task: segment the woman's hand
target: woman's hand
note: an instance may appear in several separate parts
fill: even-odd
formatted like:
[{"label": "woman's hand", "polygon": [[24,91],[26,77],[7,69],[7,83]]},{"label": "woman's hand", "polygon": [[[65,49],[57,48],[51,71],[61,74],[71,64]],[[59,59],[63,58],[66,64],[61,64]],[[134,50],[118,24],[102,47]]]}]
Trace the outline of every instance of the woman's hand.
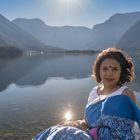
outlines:
[{"label": "woman's hand", "polygon": [[85,131],[85,130],[89,129],[88,128],[87,124],[84,119],[82,120],[68,121],[61,124],[64,126],[70,126],[78,128]]}]

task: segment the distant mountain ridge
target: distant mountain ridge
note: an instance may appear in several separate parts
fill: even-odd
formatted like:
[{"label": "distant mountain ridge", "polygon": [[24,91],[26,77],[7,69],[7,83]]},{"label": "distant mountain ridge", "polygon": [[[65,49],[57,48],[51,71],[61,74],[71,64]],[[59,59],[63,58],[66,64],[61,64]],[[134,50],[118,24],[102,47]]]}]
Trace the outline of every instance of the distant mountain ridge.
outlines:
[{"label": "distant mountain ridge", "polygon": [[43,43],[28,33],[26,32],[21,28],[10,21],[2,15],[0,15],[0,46],[5,47],[15,47],[22,50],[23,51],[28,50],[41,51],[52,50],[56,48],[50,47],[48,46]]},{"label": "distant mountain ridge", "polygon": [[140,54],[140,19],[137,23],[136,21],[136,24],[135,24],[126,32],[125,33],[118,43],[117,46],[117,47],[127,50],[127,51],[136,52]]},{"label": "distant mountain ridge", "polygon": [[[126,38],[124,36],[135,23],[140,20],[140,12],[131,12],[133,13],[116,14],[112,16],[103,23],[95,25],[92,29],[80,26],[76,27],[70,26],[64,26],[60,27],[54,26],[49,26],[45,24],[42,20],[37,18],[33,19],[29,19],[19,18],[12,21],[10,21],[2,15],[0,15],[0,46],[16,47],[19,49],[24,50],[45,51],[50,51],[55,52],[63,50],[96,50],[98,51],[106,48],[116,46],[121,43],[119,42],[125,42],[120,38]],[[136,39],[138,37],[132,36]],[[135,33],[138,30],[134,30]],[[126,44],[129,43],[125,41]],[[125,45],[121,45],[121,47],[123,46]],[[135,43],[137,42],[132,42]],[[131,47],[130,43],[129,44]]]},{"label": "distant mountain ridge", "polygon": [[117,43],[121,38],[125,32],[139,20],[140,20],[140,12],[131,12],[133,13],[116,14],[112,16],[107,20],[103,23],[95,25],[92,30],[92,34],[93,40],[89,45],[89,49],[90,48],[97,50],[100,48],[100,50],[104,49],[108,47],[116,46]]},{"label": "distant mountain ridge", "polygon": [[91,30],[85,27],[78,27],[68,26],[56,27],[46,25],[44,22],[39,19],[27,19],[20,18],[13,20],[13,24],[14,23],[30,34],[43,42],[43,43],[48,44],[52,46],[55,46],[70,50],[72,50],[83,49],[86,45],[88,43],[92,41],[91,32]]},{"label": "distant mountain ridge", "polygon": [[0,15],[0,34],[6,41],[9,45],[16,46],[20,47],[22,49],[26,49],[30,48],[31,50],[36,48],[37,49],[41,49],[42,46],[44,46],[44,44],[38,41],[33,37],[27,33],[25,32],[20,28],[14,24],[4,17],[5,16]]},{"label": "distant mountain ridge", "polygon": [[88,49],[97,50],[101,50],[110,47],[116,46],[116,45],[126,31],[132,26],[139,20],[140,20],[140,12],[131,12],[133,13],[116,14],[112,16],[107,20],[103,23],[95,25],[92,29],[91,29],[84,27],[76,27],[68,26],[56,27],[46,25],[42,20],[38,19],[26,19],[20,18],[13,20],[13,24],[14,23],[33,36],[45,44],[52,46],[60,47],[65,49],[72,50],[90,50]]}]

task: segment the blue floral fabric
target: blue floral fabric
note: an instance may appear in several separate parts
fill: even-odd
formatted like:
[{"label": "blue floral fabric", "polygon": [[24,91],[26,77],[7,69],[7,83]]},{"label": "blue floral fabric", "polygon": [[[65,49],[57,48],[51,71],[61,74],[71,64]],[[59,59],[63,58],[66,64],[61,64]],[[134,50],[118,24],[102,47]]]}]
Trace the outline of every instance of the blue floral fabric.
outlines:
[{"label": "blue floral fabric", "polygon": [[122,95],[116,95],[118,96],[113,96],[106,99],[97,103],[90,105],[85,109],[85,117],[88,124],[90,128],[99,127],[98,132],[98,139],[103,140],[140,140],[140,111],[138,107],[135,104],[128,96]]},{"label": "blue floral fabric", "polygon": [[56,126],[51,127],[42,132],[36,136],[33,140],[93,140],[93,139],[88,133],[77,128],[68,126],[66,127],[60,125],[56,125]]}]

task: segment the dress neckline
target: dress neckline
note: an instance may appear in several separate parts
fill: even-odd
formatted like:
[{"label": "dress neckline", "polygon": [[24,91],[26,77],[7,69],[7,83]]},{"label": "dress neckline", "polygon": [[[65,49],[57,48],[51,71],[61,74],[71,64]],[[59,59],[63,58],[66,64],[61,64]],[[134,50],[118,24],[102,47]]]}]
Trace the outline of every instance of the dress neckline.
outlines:
[{"label": "dress neckline", "polygon": [[[118,87],[115,89],[114,89],[107,94],[100,94],[99,91],[100,87],[98,86],[96,90],[96,94],[99,96],[108,96],[113,94],[119,90],[119,88],[120,90],[122,86]],[[107,93],[107,92],[106,91],[106,93]]]},{"label": "dress neckline", "polygon": [[97,85],[96,92],[97,97],[99,97],[101,99],[100,97],[105,98],[117,95],[121,95],[122,94],[122,90],[123,92],[125,88],[126,90],[127,86],[123,86],[125,85],[121,86],[117,89],[109,94],[103,94],[99,95],[98,93],[98,89],[99,87]]},{"label": "dress neckline", "polygon": [[91,105],[92,104],[96,103],[103,100],[113,96],[120,95],[121,95],[126,88],[129,88],[125,85],[121,86],[121,87],[110,94],[106,95],[98,95],[97,92],[98,86],[95,86],[91,92],[89,97],[88,100],[87,106]]}]

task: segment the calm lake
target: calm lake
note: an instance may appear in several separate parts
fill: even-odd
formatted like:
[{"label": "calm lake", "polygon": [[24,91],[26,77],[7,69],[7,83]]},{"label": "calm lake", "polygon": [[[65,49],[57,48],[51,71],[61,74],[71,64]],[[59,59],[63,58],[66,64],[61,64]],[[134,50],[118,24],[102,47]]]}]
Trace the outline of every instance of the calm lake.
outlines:
[{"label": "calm lake", "polygon": [[[88,55],[53,55],[49,54],[51,55],[41,56],[18,57],[16,58],[0,58],[0,140],[29,140],[39,132],[52,125],[65,121],[64,115],[67,110],[71,110],[73,115],[73,119],[82,119],[84,115],[84,108],[86,104],[89,93],[96,84],[96,82],[91,78],[92,70],[92,64],[95,58],[96,54]],[[135,81],[128,85],[132,89],[136,91],[136,95],[138,100],[140,101],[140,76],[139,72],[140,68],[139,66],[140,56],[133,57],[135,63],[135,67],[136,77]]]}]

